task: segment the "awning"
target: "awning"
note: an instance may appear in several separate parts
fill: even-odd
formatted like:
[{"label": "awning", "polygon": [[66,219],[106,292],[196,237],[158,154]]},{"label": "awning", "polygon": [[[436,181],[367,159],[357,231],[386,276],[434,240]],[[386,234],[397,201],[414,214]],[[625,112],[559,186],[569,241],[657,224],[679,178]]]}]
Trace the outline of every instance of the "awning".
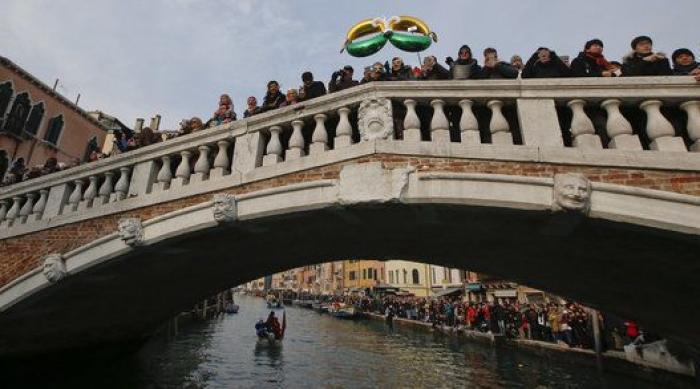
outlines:
[{"label": "awning", "polygon": [[467,291],[472,292],[480,292],[485,290],[485,288],[483,284],[481,283],[468,283],[466,287]]},{"label": "awning", "polygon": [[494,291],[493,295],[496,297],[517,297],[517,291],[515,290],[496,290],[498,291]]},{"label": "awning", "polygon": [[453,294],[461,293],[464,290],[461,288],[445,288],[447,289],[442,289],[437,291],[434,293],[434,297],[440,297]]}]

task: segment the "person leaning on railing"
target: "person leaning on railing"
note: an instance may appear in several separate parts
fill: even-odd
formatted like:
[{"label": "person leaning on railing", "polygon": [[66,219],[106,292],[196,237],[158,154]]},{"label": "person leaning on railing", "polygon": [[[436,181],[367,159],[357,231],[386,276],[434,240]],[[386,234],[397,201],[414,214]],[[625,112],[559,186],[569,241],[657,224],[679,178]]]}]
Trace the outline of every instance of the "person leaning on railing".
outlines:
[{"label": "person leaning on railing", "polygon": [[267,92],[263,100],[263,103],[260,109],[263,112],[279,108],[280,104],[285,101],[285,97],[280,91],[280,87],[277,81],[272,80],[268,82],[267,87]]},{"label": "person leaning on railing", "polygon": [[420,74],[419,79],[424,80],[443,80],[450,79],[451,75],[449,71],[437,62],[437,58],[434,56],[428,56],[424,58],[424,62],[420,70]]},{"label": "person leaning on railing", "polygon": [[527,62],[522,72],[522,78],[552,78],[569,77],[571,72],[569,68],[554,51],[544,47],[540,47],[530,58]]},{"label": "person leaning on railing", "polygon": [[657,76],[672,75],[673,73],[670,67],[669,61],[665,54],[660,52],[653,52],[653,42],[651,38],[647,36],[638,36],[632,40],[631,45],[633,51],[623,58],[622,76]]},{"label": "person leaning on railing", "polygon": [[449,66],[451,78],[459,80],[468,79],[474,79],[478,78],[482,68],[479,65],[477,60],[473,57],[471,49],[467,44],[460,46],[456,62],[452,57],[447,57],[445,61],[448,66]]},{"label": "person leaning on railing", "polygon": [[480,79],[513,79],[517,78],[519,73],[517,69],[511,65],[498,59],[498,54],[495,48],[486,48],[483,53],[485,58],[484,64],[478,77]]},{"label": "person leaning on railing", "polygon": [[674,66],[673,70],[675,75],[694,76],[696,80],[700,82],[700,64],[695,61],[695,57],[692,51],[686,48],[682,48],[675,51],[672,55],[672,59]]},{"label": "person leaning on railing", "polygon": [[340,70],[333,72],[331,76],[331,79],[328,85],[328,90],[330,94],[334,92],[346,89],[359,85],[359,82],[353,79],[354,70],[352,66],[346,65]]},{"label": "person leaning on railing", "polygon": [[571,68],[571,75],[574,77],[618,77],[621,73],[612,63],[607,61],[603,54],[604,45],[602,41],[598,39],[592,39],[585,43],[584,50],[572,61]]}]

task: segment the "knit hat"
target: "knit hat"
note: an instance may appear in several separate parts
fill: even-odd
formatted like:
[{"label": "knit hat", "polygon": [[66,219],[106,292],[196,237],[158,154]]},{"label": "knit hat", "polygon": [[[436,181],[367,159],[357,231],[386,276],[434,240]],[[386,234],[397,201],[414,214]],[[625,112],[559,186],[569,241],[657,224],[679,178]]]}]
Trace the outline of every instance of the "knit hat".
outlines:
[{"label": "knit hat", "polygon": [[632,49],[636,49],[636,46],[640,43],[647,41],[650,43],[653,43],[652,39],[650,37],[646,36],[638,36],[631,41],[631,45]]},{"label": "knit hat", "polygon": [[471,48],[467,45],[466,44],[461,46],[458,52],[458,54],[464,50],[468,51],[468,52],[471,58],[472,54],[472,52]]},{"label": "knit hat", "polygon": [[599,39],[593,39],[588,41],[587,41],[585,45],[585,50],[588,50],[591,46],[595,44],[600,46],[603,47],[605,47],[604,46],[603,42]]},{"label": "knit hat", "polygon": [[690,50],[686,48],[681,48],[676,50],[675,50],[672,55],[672,60],[675,64],[676,61],[676,58],[684,54],[688,55],[694,58],[695,60],[695,57],[691,50]]}]

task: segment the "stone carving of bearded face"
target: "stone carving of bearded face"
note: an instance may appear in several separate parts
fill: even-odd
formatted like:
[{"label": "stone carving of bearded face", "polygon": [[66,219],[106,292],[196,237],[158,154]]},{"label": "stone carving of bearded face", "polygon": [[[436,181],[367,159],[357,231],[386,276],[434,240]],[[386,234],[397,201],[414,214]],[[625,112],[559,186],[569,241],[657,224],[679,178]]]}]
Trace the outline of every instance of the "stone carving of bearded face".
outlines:
[{"label": "stone carving of bearded face", "polygon": [[127,218],[119,220],[118,225],[118,231],[121,238],[127,245],[132,246],[138,245],[143,243],[143,228],[140,219],[136,218]]},{"label": "stone carving of bearded face", "polygon": [[554,177],[554,202],[553,206],[555,210],[562,210],[583,212],[587,212],[590,207],[591,184],[589,180],[581,174],[573,173],[568,173],[564,174],[556,174]]},{"label": "stone carving of bearded face", "polygon": [[55,254],[51,254],[44,259],[43,269],[43,273],[49,282],[54,283],[65,277],[67,273],[66,267],[61,255],[53,253]]}]

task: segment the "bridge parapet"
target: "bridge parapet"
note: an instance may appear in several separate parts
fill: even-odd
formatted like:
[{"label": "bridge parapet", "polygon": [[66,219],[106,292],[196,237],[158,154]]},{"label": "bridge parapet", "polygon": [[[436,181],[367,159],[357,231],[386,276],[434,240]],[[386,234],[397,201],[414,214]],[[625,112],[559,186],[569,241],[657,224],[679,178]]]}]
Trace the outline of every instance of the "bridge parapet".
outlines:
[{"label": "bridge parapet", "polygon": [[140,149],[111,158],[0,189],[0,239],[106,214],[115,213],[378,153],[479,160],[512,161],[693,172],[700,169],[700,125],[700,89],[690,77],[651,77],[647,78],[395,82],[371,83],[302,103]]}]

